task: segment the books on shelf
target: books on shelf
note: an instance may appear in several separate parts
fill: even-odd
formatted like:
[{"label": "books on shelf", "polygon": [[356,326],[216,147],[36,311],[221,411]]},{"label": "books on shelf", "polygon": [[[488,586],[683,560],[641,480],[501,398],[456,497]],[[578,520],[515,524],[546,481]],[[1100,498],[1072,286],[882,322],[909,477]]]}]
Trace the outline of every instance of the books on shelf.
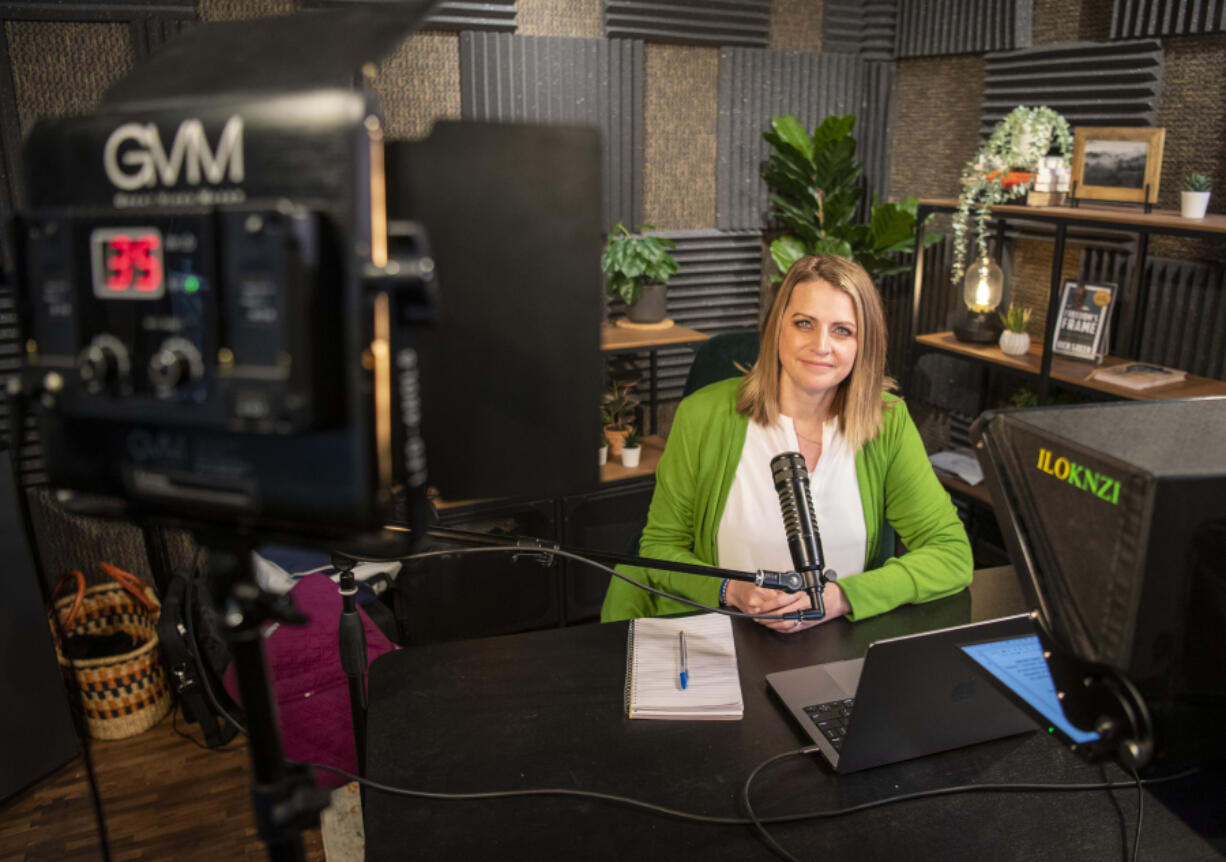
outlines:
[{"label": "books on shelf", "polygon": [[1062,287],[1056,328],[1052,348],[1055,353],[1079,359],[1094,360],[1109,353],[1108,338],[1111,314],[1117,285],[1106,283],[1088,283],[1079,279],[1066,279]]},{"label": "books on shelf", "polygon": [[[743,703],[731,619],[724,614],[710,613],[701,615],[676,618],[643,618],[632,620],[629,627],[625,697],[627,714],[630,718],[735,720],[743,717]],[[687,671],[685,687],[681,681],[682,669]],[[684,658],[681,644],[684,631]]]},{"label": "books on shelf", "polygon": [[1185,371],[1147,363],[1125,363],[1127,364],[1095,368],[1088,377],[1093,380],[1135,390],[1142,390],[1182,382],[1188,377]]}]

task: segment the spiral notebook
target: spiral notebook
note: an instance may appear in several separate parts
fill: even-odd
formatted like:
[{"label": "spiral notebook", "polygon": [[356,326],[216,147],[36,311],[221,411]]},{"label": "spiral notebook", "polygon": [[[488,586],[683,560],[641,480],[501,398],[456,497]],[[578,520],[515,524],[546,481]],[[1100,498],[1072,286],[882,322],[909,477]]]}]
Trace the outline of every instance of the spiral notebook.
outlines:
[{"label": "spiral notebook", "polygon": [[[643,618],[632,620],[629,627],[625,695],[627,715],[632,718],[719,720],[735,720],[743,717],[743,702],[731,621],[726,615],[712,613],[680,618]],[[680,636],[683,631],[685,635],[686,650],[687,684],[683,689],[680,677],[682,667]]]}]

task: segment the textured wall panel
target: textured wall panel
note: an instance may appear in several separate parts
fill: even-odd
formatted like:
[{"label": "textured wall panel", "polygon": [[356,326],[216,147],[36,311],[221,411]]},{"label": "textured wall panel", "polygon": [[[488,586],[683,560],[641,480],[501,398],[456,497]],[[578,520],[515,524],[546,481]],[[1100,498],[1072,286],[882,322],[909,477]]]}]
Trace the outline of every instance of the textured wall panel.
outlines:
[{"label": "textured wall panel", "polygon": [[[1205,262],[1147,257],[1143,274],[1145,302],[1140,344],[1135,359],[1179,368],[1198,375],[1219,379],[1226,378],[1226,293],[1224,289],[1222,268]],[[1125,287],[1124,299],[1128,309],[1136,300],[1130,289],[1133,258],[1120,252],[1099,252],[1083,256],[1080,271],[1085,278],[1117,283]],[[1131,314],[1120,320],[1113,353],[1122,353],[1131,324]]]},{"label": "textured wall panel", "polygon": [[779,51],[796,51],[816,53],[822,51],[823,19],[829,4],[816,3],[811,0],[772,0],[771,7],[769,49]]},{"label": "textured wall panel", "polygon": [[1113,0],[1083,0],[1073,3],[1068,0],[1033,0],[1032,46],[1077,41],[1107,42],[1110,38]]},{"label": "textured wall panel", "polygon": [[[1202,173],[1214,179],[1214,192],[1210,199],[1209,212],[1226,213],[1226,146],[1221,145],[1226,138],[1226,88],[1223,84],[1223,69],[1226,64],[1226,33],[1203,36],[1164,39],[1161,95],[1156,125],[1166,128],[1158,207],[1166,209],[1178,209],[1183,178],[1190,172]],[[1177,250],[1169,243],[1174,239],[1155,237],[1150,249],[1152,254],[1169,257],[1209,257],[1220,260],[1226,252],[1226,243],[1215,242],[1212,250]]]},{"label": "textured wall panel", "polygon": [[642,219],[644,131],[643,110],[643,43],[629,40],[589,40],[558,37],[524,37],[501,34],[465,32],[460,35],[461,112],[464,119],[504,122],[533,122],[593,126],[601,129],[603,140],[604,223],[606,231],[619,221],[638,226]]},{"label": "textured wall panel", "polygon": [[413,140],[426,137],[436,120],[461,118],[460,71],[458,43],[459,34],[435,31],[414,33],[380,61],[374,87],[380,99],[387,137],[393,140]]},{"label": "textured wall panel", "polygon": [[900,61],[896,64],[896,82],[891,114],[891,148],[889,190],[894,197],[954,197],[958,193],[961,171],[975,153],[979,143],[978,129],[983,92],[983,57],[922,58]]},{"label": "textured wall panel", "polygon": [[[672,239],[678,244],[673,252],[680,269],[669,281],[667,291],[668,316],[677,323],[709,334],[757,328],[760,302],[761,258],[761,234],[755,231],[688,230],[655,232]],[[659,394],[661,399],[679,398],[693,357],[694,347],[659,351]],[[619,301],[610,304],[610,317],[620,316],[625,310]],[[634,366],[646,377],[648,364],[645,357]],[[639,387],[645,396],[646,383]]]},{"label": "textured wall panel", "polygon": [[[440,0],[423,20],[418,29],[473,30],[513,33],[516,28],[516,13],[514,0],[485,0],[481,2],[462,2],[458,0]],[[303,0],[303,8],[355,8],[403,5],[402,0]]]},{"label": "textured wall panel", "polygon": [[823,29],[822,40],[823,50],[842,53],[857,53],[866,59],[877,60],[888,60],[894,57],[898,11],[898,0],[827,0],[823,8]]},{"label": "textured wall panel", "polygon": [[858,155],[870,188],[882,188],[885,176],[886,133],[889,103],[890,72],[888,64],[866,63],[855,55],[831,53],[817,55],[789,54],[742,48],[723,48],[720,55],[716,225],[722,229],[761,229],[769,216],[769,196],[760,172],[771,148],[762,137],[774,115],[794,114],[805,128],[812,131],[827,115],[855,113],[857,121],[854,133],[858,143]]},{"label": "textured wall panel", "polygon": [[122,23],[9,21],[5,24],[12,70],[17,109],[22,132],[26,134],[36,119],[81,114],[94,109],[107,89],[131,69],[134,59],[128,26]]},{"label": "textured wall panel", "polygon": [[1226,0],[1115,0],[1111,28],[1112,38],[1121,39],[1151,36],[1199,34],[1226,31]]},{"label": "textured wall panel", "polygon": [[645,45],[644,123],[645,133],[643,220],[665,230],[708,229],[715,223],[715,219],[718,92],[719,48],[654,43]]},{"label": "textured wall panel", "polygon": [[538,35],[561,36],[576,38],[603,38],[602,0],[516,0],[517,33],[521,35]]},{"label": "textured wall panel", "polygon": [[1071,125],[1126,126],[1148,126],[1155,125],[1162,77],[1163,47],[1157,39],[1107,43],[1074,43],[994,54],[987,57],[983,109],[980,130],[985,137],[1002,117],[1018,105],[1046,105],[1061,113]]},{"label": "textured wall panel", "polygon": [[195,9],[193,0],[124,0],[120,2],[100,2],[96,0],[19,0],[15,2],[0,2],[0,20],[79,21],[114,21],[125,22],[152,15],[186,19],[195,18]]},{"label": "textured wall panel", "polygon": [[610,38],[624,38],[720,46],[729,45],[767,47],[770,39],[770,0],[606,0],[604,9],[605,35]]},{"label": "textured wall panel", "polygon": [[1031,43],[1032,0],[909,0],[900,4],[898,11],[895,54],[898,58],[951,54],[979,53],[1029,47]]}]

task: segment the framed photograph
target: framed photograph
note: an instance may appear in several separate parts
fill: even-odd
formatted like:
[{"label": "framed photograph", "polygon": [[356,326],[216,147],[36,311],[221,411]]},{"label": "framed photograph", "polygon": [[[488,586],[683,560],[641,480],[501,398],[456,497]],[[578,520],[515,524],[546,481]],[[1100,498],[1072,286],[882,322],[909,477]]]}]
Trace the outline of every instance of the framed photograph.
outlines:
[{"label": "framed photograph", "polygon": [[1094,361],[1108,352],[1108,330],[1117,289],[1117,285],[1106,283],[1090,283],[1076,279],[1066,279],[1062,287],[1055,334],[1053,341],[1053,353]]},{"label": "framed photograph", "polygon": [[1072,180],[1076,183],[1075,196],[1079,198],[1155,204],[1158,196],[1165,132],[1165,128],[1115,127],[1075,127],[1074,132],[1074,150],[1072,162]]}]

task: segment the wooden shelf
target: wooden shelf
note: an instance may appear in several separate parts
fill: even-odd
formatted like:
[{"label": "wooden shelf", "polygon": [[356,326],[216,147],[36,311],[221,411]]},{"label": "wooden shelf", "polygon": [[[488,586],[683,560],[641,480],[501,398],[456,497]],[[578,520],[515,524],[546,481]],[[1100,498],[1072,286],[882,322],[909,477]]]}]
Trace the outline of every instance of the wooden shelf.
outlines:
[{"label": "wooden shelf", "polygon": [[622,464],[619,456],[609,455],[608,462],[600,467],[602,483],[654,475],[657,466],[665,446],[665,439],[657,435],[651,435],[641,438],[642,450],[638,466],[631,468]]},{"label": "wooden shelf", "polygon": [[707,340],[711,337],[704,333],[675,324],[665,329],[649,330],[627,329],[606,321],[602,323],[601,334],[601,350],[607,352],[643,350],[661,346],[690,344]]},{"label": "wooden shelf", "polygon": [[[1165,400],[1175,398],[1226,396],[1226,382],[1189,374],[1184,381],[1145,390],[1134,390],[1089,378],[1089,374],[1098,366],[1088,362],[1053,354],[1051,365],[1051,379],[1120,397],[1135,400]],[[998,346],[969,344],[956,339],[952,332],[940,332],[916,336],[917,343],[929,347],[1039,376],[1043,350],[1039,344],[1033,342],[1028,353],[1017,357],[1004,354]],[[1126,364],[1134,361],[1109,355],[1102,363],[1102,368]]]},{"label": "wooden shelf", "polygon": [[[1186,219],[1176,210],[1154,210],[1147,214],[1141,209],[1096,205],[1092,202],[1084,202],[1077,207],[1063,206],[1048,206],[1038,207],[1019,204],[997,204],[990,210],[996,216],[1047,221],[1092,222],[1129,229],[1144,229],[1162,232],[1191,232],[1207,234],[1226,234],[1226,215],[1208,214],[1202,219]],[[919,205],[944,209],[957,209],[958,202],[954,199],[922,199]]]}]

